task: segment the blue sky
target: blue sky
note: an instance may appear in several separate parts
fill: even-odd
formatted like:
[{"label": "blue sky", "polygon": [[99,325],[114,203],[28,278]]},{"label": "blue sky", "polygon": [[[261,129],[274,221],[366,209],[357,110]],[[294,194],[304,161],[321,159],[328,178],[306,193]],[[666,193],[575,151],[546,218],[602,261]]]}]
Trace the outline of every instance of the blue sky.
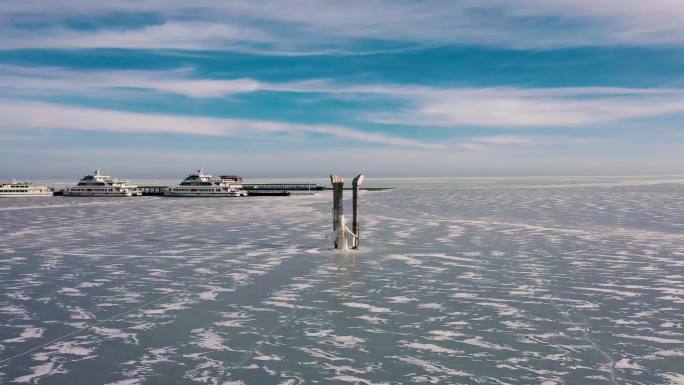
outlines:
[{"label": "blue sky", "polygon": [[104,3],[82,0],[45,1],[5,0],[0,8],[0,177],[76,178],[98,166],[113,175],[135,178],[177,178],[201,166],[218,173],[238,173],[250,177],[297,177],[360,172],[375,176],[606,175],[681,174],[684,169],[684,4],[673,0],[558,0],[419,2],[389,1],[200,1],[114,0]]}]

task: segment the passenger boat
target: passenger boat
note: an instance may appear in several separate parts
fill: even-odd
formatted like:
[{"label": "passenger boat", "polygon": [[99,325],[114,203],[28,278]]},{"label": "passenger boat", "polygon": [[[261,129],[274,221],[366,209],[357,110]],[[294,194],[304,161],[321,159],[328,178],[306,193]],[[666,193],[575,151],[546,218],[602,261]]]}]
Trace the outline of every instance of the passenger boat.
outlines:
[{"label": "passenger boat", "polygon": [[218,180],[214,180],[211,175],[205,173],[201,168],[196,173],[192,173],[185,178],[178,186],[168,187],[164,192],[164,196],[177,197],[240,197],[247,196],[247,192],[241,188],[242,182],[240,177],[239,181],[230,177],[222,177]]},{"label": "passenger boat", "polygon": [[46,186],[42,185],[36,185],[30,182],[17,182],[13,180],[10,180],[6,182],[0,182],[0,197],[36,197],[53,196],[53,190]]},{"label": "passenger boat", "polygon": [[64,188],[63,193],[64,196],[79,196],[102,197],[123,197],[139,196],[143,195],[136,185],[130,184],[127,180],[111,178],[110,176],[102,174],[98,168],[94,174],[83,177],[76,186]]},{"label": "passenger boat", "polygon": [[225,181],[237,186],[237,185],[241,186],[243,185],[245,181],[243,177],[242,176],[234,175],[223,175],[219,176],[220,181]]}]

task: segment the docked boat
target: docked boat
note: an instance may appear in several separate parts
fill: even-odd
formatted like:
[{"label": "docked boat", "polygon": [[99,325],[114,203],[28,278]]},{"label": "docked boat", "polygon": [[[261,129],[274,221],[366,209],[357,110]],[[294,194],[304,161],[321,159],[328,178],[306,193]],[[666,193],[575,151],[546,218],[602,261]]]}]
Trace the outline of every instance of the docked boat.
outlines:
[{"label": "docked boat", "polygon": [[177,197],[240,197],[247,196],[247,192],[241,188],[242,178],[239,180],[232,178],[235,176],[227,177],[222,177],[218,180],[214,180],[211,175],[205,174],[203,170],[197,170],[197,173],[192,173],[183,180],[178,186],[168,187],[164,192],[164,196]]},{"label": "docked boat", "polygon": [[237,186],[241,186],[243,185],[245,181],[243,177],[242,176],[234,175],[222,175],[220,176],[219,177],[220,181],[225,181]]},{"label": "docked boat", "polygon": [[0,182],[0,197],[34,197],[53,196],[53,190],[46,186],[42,185],[36,185],[30,182],[17,182],[13,180],[10,180],[6,182]]},{"label": "docked boat", "polygon": [[136,185],[131,184],[126,180],[113,178],[107,175],[103,175],[98,168],[94,174],[83,177],[76,186],[66,188],[62,191],[64,196],[80,196],[103,197],[121,197],[139,196],[143,195]]}]

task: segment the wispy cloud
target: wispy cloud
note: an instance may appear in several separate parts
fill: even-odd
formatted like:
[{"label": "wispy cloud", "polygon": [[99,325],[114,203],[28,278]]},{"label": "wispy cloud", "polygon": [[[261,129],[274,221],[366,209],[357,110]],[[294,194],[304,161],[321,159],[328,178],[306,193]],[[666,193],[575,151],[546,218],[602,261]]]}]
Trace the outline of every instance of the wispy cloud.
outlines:
[{"label": "wispy cloud", "polygon": [[439,144],[428,143],[392,135],[387,133],[363,131],[338,125],[313,125],[242,119],[231,119],[161,114],[147,114],[67,106],[57,104],[10,101],[1,101],[0,106],[0,129],[13,130],[66,129],[88,131],[102,131],[120,133],[167,133],[208,136],[254,137],[269,135],[321,134],[347,140],[394,146],[429,148],[442,148]]},{"label": "wispy cloud", "polygon": [[[437,89],[427,93],[422,89],[415,93],[408,106],[399,112],[371,113],[367,118],[378,123],[406,125],[459,126],[484,126],[508,128],[531,127],[574,127],[660,116],[684,114],[684,90],[670,89],[624,89],[588,87],[586,88],[532,88]],[[411,93],[402,93],[400,95],[405,98]]]},{"label": "wispy cloud", "polygon": [[[587,0],[527,0],[517,1],[497,0],[485,1],[467,0],[455,2],[433,1],[420,2],[384,0],[343,2],[299,0],[279,1],[195,1],[191,2],[143,0],[133,2],[121,0],[102,2],[71,0],[52,2],[24,0],[4,0],[0,14],[2,38],[0,45],[1,49],[38,48],[109,48],[215,50],[236,49],[290,52],[320,52],[325,49],[354,51],[353,42],[368,40],[402,42],[413,45],[456,44],[477,44],[521,49],[617,45],[684,45],[684,8],[679,0],[604,0],[599,2]],[[102,20],[113,13],[155,15],[151,22],[126,25],[111,25],[101,21],[95,23],[95,29],[74,29],[67,21],[76,19]],[[41,19],[41,24],[26,28],[20,21]]]},{"label": "wispy cloud", "polygon": [[472,138],[471,140],[476,142],[496,144],[517,144],[530,143],[530,138],[522,136],[500,135],[493,135],[491,136],[484,136]]},{"label": "wispy cloud", "polygon": [[323,79],[283,82],[266,82],[251,78],[219,79],[199,78],[191,68],[154,71],[76,71],[63,68],[0,66],[0,89],[7,95],[60,95],[75,94],[93,97],[104,95],[114,89],[138,89],[182,95],[194,98],[215,98],[261,91],[318,94],[326,98],[337,98],[347,100],[354,97],[373,98],[398,102],[393,109],[381,110],[369,107],[353,113],[357,120],[388,125],[436,126],[445,127],[479,126],[505,128],[546,127],[575,127],[656,117],[684,114],[684,89],[596,87],[538,88],[504,87],[480,88],[432,87],[408,84],[352,84]]},{"label": "wispy cloud", "polygon": [[192,68],[181,68],[174,70],[143,71],[137,70],[73,70],[55,67],[27,67],[0,65],[0,89],[10,92],[38,95],[64,95],[76,93],[82,95],[87,92],[89,96],[95,96],[103,91],[110,92],[114,89],[142,89],[182,95],[194,98],[212,98],[261,91],[294,92],[314,92],[321,89],[326,82],[322,80],[298,81],[275,83],[264,82],[251,78],[215,79],[197,78]]},{"label": "wispy cloud", "polygon": [[205,49],[220,50],[237,50],[249,43],[278,43],[280,39],[265,32],[251,29],[246,26],[242,26],[225,23],[198,21],[169,21],[162,24],[140,26],[123,29],[119,28],[113,29],[104,27],[95,31],[72,30],[62,26],[56,26],[43,29],[29,30],[6,30],[5,37],[0,43],[0,49],[23,49],[38,48],[61,49],[113,48],[132,49],[164,49],[197,50]]}]

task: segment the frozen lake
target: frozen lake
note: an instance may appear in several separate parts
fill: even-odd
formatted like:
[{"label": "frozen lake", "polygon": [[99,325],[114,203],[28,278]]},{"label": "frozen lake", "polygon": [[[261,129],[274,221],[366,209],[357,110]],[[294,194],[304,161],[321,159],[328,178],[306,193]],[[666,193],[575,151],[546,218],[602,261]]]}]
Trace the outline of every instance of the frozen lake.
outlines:
[{"label": "frozen lake", "polygon": [[362,251],[345,254],[331,251],[324,240],[331,227],[331,194],[269,198],[20,198],[0,200],[0,383],[79,384],[273,384],[326,383],[563,384],[684,384],[684,178],[560,178],[367,180],[371,184],[397,186],[395,191],[365,193],[362,197]]}]

